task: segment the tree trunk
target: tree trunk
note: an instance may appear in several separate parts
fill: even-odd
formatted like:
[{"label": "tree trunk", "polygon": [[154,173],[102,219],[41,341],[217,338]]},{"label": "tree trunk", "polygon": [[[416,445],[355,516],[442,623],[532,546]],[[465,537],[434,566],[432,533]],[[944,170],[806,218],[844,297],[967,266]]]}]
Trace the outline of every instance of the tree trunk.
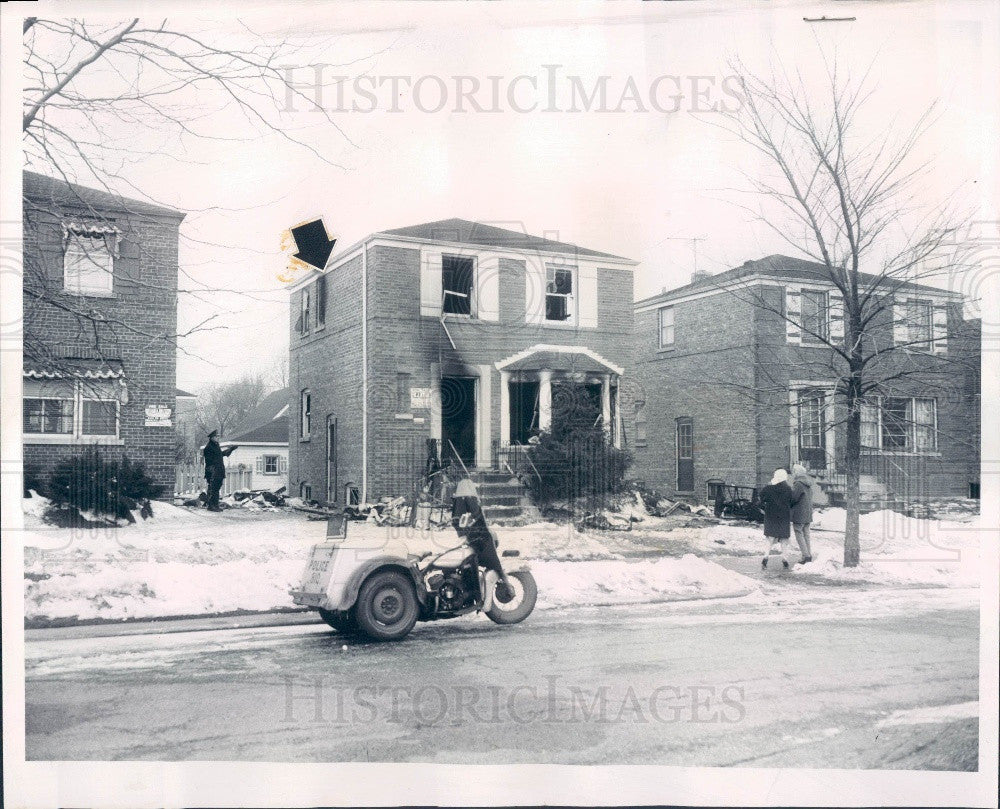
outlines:
[{"label": "tree trunk", "polygon": [[859,527],[861,444],[861,419],[860,404],[855,393],[849,389],[847,398],[848,414],[846,425],[846,451],[845,455],[846,477],[846,519],[844,545],[844,567],[855,567],[859,564],[860,554]]}]

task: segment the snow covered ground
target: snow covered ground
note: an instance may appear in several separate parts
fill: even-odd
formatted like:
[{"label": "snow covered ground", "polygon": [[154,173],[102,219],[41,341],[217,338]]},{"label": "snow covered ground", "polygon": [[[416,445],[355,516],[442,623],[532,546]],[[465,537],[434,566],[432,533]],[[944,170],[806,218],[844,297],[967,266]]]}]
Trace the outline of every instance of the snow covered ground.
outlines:
[{"label": "snow covered ground", "polygon": [[[160,503],[154,504],[154,518],[123,527],[88,529],[54,528],[43,523],[44,498],[25,498],[25,618],[31,622],[98,619],[115,620],[292,608],[288,590],[300,580],[309,547],[325,537],[326,523],[292,510],[262,511],[232,510],[217,514]],[[761,582],[716,564],[712,557],[760,555],[764,547],[760,527],[688,524],[690,517],[655,518],[635,514],[642,519],[631,532],[580,532],[571,526],[546,523],[500,528],[501,549],[516,549],[530,564],[540,586],[539,608],[737,597],[755,593]],[[814,563],[791,569],[791,579],[868,582],[905,586],[971,587],[979,583],[979,517],[963,522],[917,520],[887,511],[862,516],[862,565],[853,569],[842,568],[843,510],[830,509],[818,514],[813,535]],[[425,532],[350,522],[350,536],[368,538],[376,545],[401,537],[412,551],[448,549],[458,543],[453,531]]]}]

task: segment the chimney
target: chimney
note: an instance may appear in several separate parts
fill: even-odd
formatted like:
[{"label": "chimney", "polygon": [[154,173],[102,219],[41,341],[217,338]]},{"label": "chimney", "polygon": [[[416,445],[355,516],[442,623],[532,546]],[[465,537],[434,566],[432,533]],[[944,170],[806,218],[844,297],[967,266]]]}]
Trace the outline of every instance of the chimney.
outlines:
[{"label": "chimney", "polygon": [[705,280],[711,277],[711,273],[703,270],[699,270],[692,273],[691,278],[691,283],[697,283]]}]

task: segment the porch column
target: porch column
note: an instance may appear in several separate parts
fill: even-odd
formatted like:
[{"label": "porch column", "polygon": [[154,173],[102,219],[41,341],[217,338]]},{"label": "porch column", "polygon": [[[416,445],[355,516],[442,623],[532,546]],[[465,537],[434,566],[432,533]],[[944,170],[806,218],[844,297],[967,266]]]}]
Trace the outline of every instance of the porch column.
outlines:
[{"label": "porch column", "polygon": [[601,385],[601,407],[602,425],[606,438],[610,439],[612,436],[611,413],[610,382],[610,374],[602,374]]},{"label": "porch column", "polygon": [[552,391],[551,386],[552,374],[551,370],[546,369],[539,372],[539,427],[540,431],[547,432],[551,430],[552,403]]},{"label": "porch column", "polygon": [[510,444],[510,393],[509,389],[510,379],[510,373],[506,371],[500,371],[500,422],[499,426],[500,444],[501,448]]}]

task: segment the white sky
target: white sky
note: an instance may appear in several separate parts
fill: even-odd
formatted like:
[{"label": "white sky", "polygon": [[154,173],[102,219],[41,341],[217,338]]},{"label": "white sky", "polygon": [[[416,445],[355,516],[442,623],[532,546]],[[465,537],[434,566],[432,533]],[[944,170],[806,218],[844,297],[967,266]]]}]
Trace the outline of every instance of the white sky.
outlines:
[{"label": "white sky", "polygon": [[[451,87],[446,112],[421,112],[408,92],[400,113],[387,113],[388,90],[378,92],[380,109],[372,113],[333,113],[351,144],[315,112],[288,113],[283,120],[342,169],[325,164],[306,150],[272,135],[245,141],[183,143],[181,160],[166,156],[127,166],[122,173],[157,200],[191,212],[183,227],[182,270],[196,280],[216,287],[253,290],[252,297],[221,294],[180,297],[182,329],[216,311],[225,330],[190,340],[179,359],[178,386],[189,389],[247,372],[266,371],[287,351],[287,294],[277,277],[286,265],[278,240],[285,227],[319,214],[344,248],[370,232],[449,217],[501,223],[519,222],[530,233],[556,232],[562,240],[638,259],[637,298],[687,281],[693,268],[692,237],[698,237],[698,266],[713,272],[789,248],[733,203],[745,184],[739,172],[757,170],[750,154],[711,125],[712,114],[692,115],[691,76],[708,77],[717,84],[709,99],[725,100],[716,86],[730,73],[726,60],[734,53],[755,70],[773,60],[811,75],[819,41],[855,73],[872,64],[877,90],[867,111],[871,133],[914,120],[931,101],[939,100],[943,111],[924,147],[938,161],[925,194],[933,201],[964,183],[964,198],[977,219],[997,219],[998,23],[996,3],[872,2],[740,4],[667,3],[314,4],[209,20],[191,3],[170,12],[172,25],[216,42],[244,35],[242,25],[268,36],[300,37],[304,18],[311,28],[298,62],[351,63],[339,73],[443,77]],[[578,75],[587,87],[607,73],[612,106],[631,75],[644,95],[657,75],[680,76],[685,95],[676,113],[518,112],[455,113],[454,75],[500,76],[503,90],[520,73],[539,78],[538,93],[521,84],[520,96],[545,103],[543,81],[547,64],[560,65],[559,76]],[[243,125],[225,113],[204,124],[214,134],[241,134]],[[802,17],[857,16],[856,22],[805,23]],[[425,107],[437,99],[430,79],[421,94]],[[151,143],[148,133],[121,133]]]}]

